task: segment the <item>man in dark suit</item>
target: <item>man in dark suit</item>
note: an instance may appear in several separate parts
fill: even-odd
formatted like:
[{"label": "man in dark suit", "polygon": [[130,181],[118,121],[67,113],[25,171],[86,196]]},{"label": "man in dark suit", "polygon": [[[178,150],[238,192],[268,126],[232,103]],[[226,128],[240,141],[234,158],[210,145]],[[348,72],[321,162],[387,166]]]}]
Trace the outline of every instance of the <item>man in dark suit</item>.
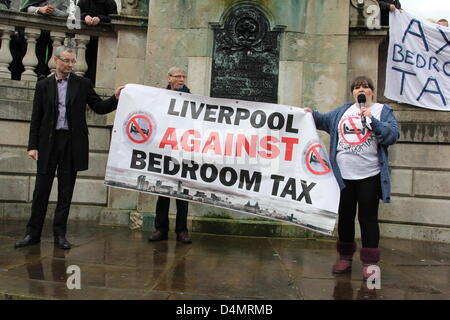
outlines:
[{"label": "man in dark suit", "polygon": [[80,9],[81,16],[81,20],[83,21],[88,25],[94,26],[101,22],[103,23],[107,23],[111,22],[110,14],[117,14],[117,6],[115,0],[79,0],[77,5]]},{"label": "man in dark suit", "polygon": [[54,59],[56,66],[56,73],[36,83],[29,137],[28,154],[33,160],[37,160],[37,173],[30,218],[27,227],[26,237],[14,244],[16,248],[39,243],[44,222],[53,181],[57,169],[58,185],[58,199],[54,215],[53,230],[55,246],[64,249],[70,249],[72,245],[65,239],[67,223],[77,172],[88,169],[88,129],[86,121],[86,103],[97,113],[104,114],[114,111],[117,107],[117,102],[123,87],[116,88],[114,95],[103,101],[95,92],[89,79],[78,76],[72,72],[76,59],[76,55],[72,48],[61,46],[55,50]]},{"label": "man in dark suit", "polygon": [[[150,241],[159,241],[168,239],[169,223],[168,215],[170,203],[170,198],[162,196],[159,196],[157,201],[156,208],[155,229],[157,230],[147,239]],[[187,226],[188,202],[183,200],[177,199],[176,202],[177,210],[175,231],[177,235],[177,241],[188,244],[193,242],[192,241],[188,233]],[[189,89],[185,84],[186,74],[185,76],[185,71],[177,67],[171,67],[168,72],[168,83],[166,89],[190,93]]]},{"label": "man in dark suit", "polygon": [[399,0],[379,0],[378,2],[380,7],[381,23],[382,26],[388,26],[389,24],[389,13],[396,10],[397,9],[401,9],[401,4]]}]

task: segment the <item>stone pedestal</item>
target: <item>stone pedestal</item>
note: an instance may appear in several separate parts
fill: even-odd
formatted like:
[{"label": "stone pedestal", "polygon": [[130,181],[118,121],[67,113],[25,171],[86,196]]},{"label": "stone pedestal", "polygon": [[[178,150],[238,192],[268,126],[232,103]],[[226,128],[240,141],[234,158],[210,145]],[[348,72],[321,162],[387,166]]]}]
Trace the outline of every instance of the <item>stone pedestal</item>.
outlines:
[{"label": "stone pedestal", "polygon": [[[351,82],[355,77],[363,75],[368,77],[373,80],[376,89],[378,86],[378,72],[379,68],[378,64],[379,58],[379,48],[380,44],[385,38],[385,31],[368,31],[363,35],[354,34],[350,39],[349,44],[349,59],[348,78]],[[377,96],[383,94],[375,90],[375,101]],[[353,100],[348,87],[348,99]]]}]

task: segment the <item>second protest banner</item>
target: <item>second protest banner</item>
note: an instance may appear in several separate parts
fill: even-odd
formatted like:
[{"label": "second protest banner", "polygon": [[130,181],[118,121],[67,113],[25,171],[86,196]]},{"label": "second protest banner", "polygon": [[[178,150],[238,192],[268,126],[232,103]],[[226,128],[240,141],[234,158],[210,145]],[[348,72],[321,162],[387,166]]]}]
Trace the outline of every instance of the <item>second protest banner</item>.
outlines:
[{"label": "second protest banner", "polygon": [[286,221],[328,235],[332,234],[336,221],[340,191],[331,169],[326,150],[317,134],[312,115],[298,108],[288,106],[239,100],[219,99],[139,85],[129,84],[122,90],[116,115],[104,183],[109,186],[166,196],[234,210],[272,219]]},{"label": "second protest banner", "polygon": [[386,80],[384,96],[389,99],[429,109],[444,111],[450,111],[450,28],[441,26],[415,17],[404,11],[397,10],[390,13],[390,37],[388,55],[386,67]]}]

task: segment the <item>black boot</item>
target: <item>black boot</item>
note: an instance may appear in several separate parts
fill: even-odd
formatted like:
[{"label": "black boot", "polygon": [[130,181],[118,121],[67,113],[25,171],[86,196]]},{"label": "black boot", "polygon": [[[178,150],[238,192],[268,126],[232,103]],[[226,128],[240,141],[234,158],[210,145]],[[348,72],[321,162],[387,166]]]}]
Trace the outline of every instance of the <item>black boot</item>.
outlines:
[{"label": "black boot", "polygon": [[18,248],[28,246],[39,243],[40,242],[40,238],[33,238],[31,235],[27,234],[23,239],[16,242],[15,244],[15,248]]}]

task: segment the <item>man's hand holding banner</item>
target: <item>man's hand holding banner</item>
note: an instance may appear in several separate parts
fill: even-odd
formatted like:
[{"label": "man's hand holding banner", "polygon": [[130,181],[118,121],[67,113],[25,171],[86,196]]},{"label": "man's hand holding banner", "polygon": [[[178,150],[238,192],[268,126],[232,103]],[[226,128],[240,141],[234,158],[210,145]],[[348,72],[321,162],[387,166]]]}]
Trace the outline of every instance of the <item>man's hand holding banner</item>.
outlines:
[{"label": "man's hand holding banner", "polygon": [[340,191],[331,169],[325,147],[318,137],[312,116],[301,109],[288,106],[237,100],[212,98],[139,85],[129,84],[122,91],[115,119],[105,179],[105,185],[182,199],[229,209],[296,224],[331,236],[336,222]]}]

